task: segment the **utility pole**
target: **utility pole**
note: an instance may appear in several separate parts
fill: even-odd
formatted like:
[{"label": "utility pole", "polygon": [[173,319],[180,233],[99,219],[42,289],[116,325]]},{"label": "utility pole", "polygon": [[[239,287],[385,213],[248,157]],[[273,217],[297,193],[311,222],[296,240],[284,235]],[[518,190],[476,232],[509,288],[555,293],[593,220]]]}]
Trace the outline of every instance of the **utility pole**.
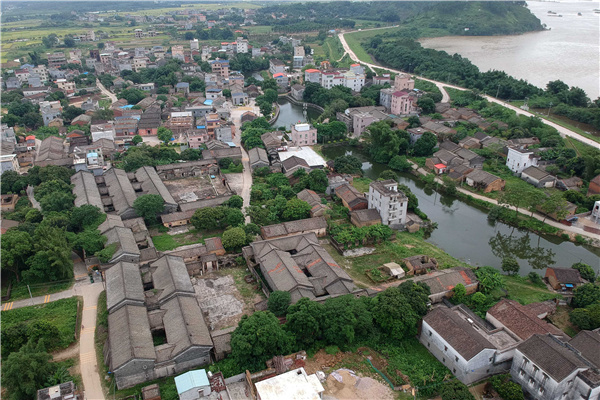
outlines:
[{"label": "utility pole", "polygon": [[547,115],[548,117],[552,106],[554,105],[552,104],[554,103],[550,102],[548,111]]},{"label": "utility pole", "polygon": [[499,94],[499,90],[501,85],[499,83],[497,91],[496,98],[498,98]]}]

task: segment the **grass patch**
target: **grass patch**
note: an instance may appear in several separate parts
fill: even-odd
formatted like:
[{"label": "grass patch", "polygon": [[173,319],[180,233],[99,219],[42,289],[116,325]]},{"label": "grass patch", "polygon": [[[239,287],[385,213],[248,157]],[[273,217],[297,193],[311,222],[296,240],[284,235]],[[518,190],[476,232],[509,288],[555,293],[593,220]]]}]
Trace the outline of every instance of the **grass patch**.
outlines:
[{"label": "grass patch", "polygon": [[270,26],[246,26],[248,27],[243,27],[244,30],[248,31],[249,34],[264,34],[271,33],[272,31],[272,27]]},{"label": "grass patch", "polygon": [[[343,265],[349,265],[349,273],[353,279],[361,282],[365,282],[371,287],[370,280],[367,273],[373,269],[391,261],[399,262],[403,258],[418,255],[426,255],[436,258],[439,264],[439,268],[442,269],[459,266],[469,267],[469,265],[452,257],[439,248],[432,244],[425,241],[420,232],[413,234],[406,232],[396,232],[397,237],[395,241],[382,243],[376,246],[376,250],[374,253],[349,259],[340,256]],[[337,262],[339,254],[334,250],[329,252]]]},{"label": "grass patch", "polygon": [[[31,291],[31,296],[36,297],[56,293],[70,289],[74,283],[73,279],[62,282],[52,282],[36,284],[30,284],[29,287]],[[21,282],[19,283],[13,283],[13,288],[12,286],[10,301],[13,301],[30,298],[30,294],[26,283]],[[5,287],[2,290],[2,295],[5,295]]]},{"label": "grass patch", "polygon": [[556,326],[572,338],[581,330],[570,322],[569,316],[571,308],[567,306],[558,306],[555,313],[547,318]]},{"label": "grass patch", "polygon": [[549,291],[544,284],[536,285],[531,283],[526,277],[514,276],[503,276],[503,279],[508,298],[519,302],[524,305],[532,303],[544,301],[557,298],[562,298],[562,295]]},{"label": "grass patch", "polygon": [[3,312],[1,313],[3,330],[18,324],[23,323],[27,325],[37,322],[45,322],[53,325],[58,329],[59,335],[51,345],[48,350],[62,349],[66,348],[75,341],[75,337],[78,309],[78,303],[81,299],[77,297],[67,298],[41,305],[30,306]]},{"label": "grass patch", "polygon": [[347,43],[350,48],[358,58],[361,61],[369,63],[373,63],[374,60],[372,58],[361,45],[361,39],[364,39],[366,37],[371,37],[371,35],[363,35],[361,34],[369,34],[373,32],[377,32],[372,35],[373,36],[380,32],[377,30],[372,31],[362,32],[356,32],[349,34],[344,35],[345,39]]},{"label": "grass patch", "polygon": [[450,371],[441,363],[415,338],[411,338],[402,341],[399,345],[385,345],[378,349],[387,360],[388,364],[386,375],[392,379],[396,385],[404,383],[398,372],[408,376],[412,385],[418,387],[418,398],[429,398],[437,392],[438,385],[447,378],[451,377]]},{"label": "grass patch", "polygon": [[328,37],[324,42],[323,48],[324,47],[330,61],[337,61],[341,59],[344,52],[343,47],[340,41],[338,36],[334,36],[332,37]]},{"label": "grass patch", "polygon": [[246,270],[246,266],[242,266],[234,268],[227,268],[227,270],[223,271],[223,275],[231,275],[234,279],[235,284],[238,291],[243,298],[247,306],[252,306],[255,302],[256,295],[260,295],[264,299],[265,297],[260,287],[259,283],[256,282],[252,283],[248,283],[244,280],[245,276],[250,274],[250,272]]},{"label": "grass patch", "polygon": [[[109,369],[104,363],[104,359],[103,348],[108,336],[108,319],[107,302],[106,291],[102,291],[98,297],[97,310],[97,316],[95,334],[95,343],[97,363],[102,384],[105,388],[110,389],[112,384],[112,376],[108,374]],[[104,379],[105,376],[110,376],[109,380]]]},{"label": "grass patch", "polygon": [[370,178],[360,177],[362,178],[357,178],[353,179],[352,186],[353,186],[360,192],[365,193],[369,191],[369,186],[372,181]]},{"label": "grass patch", "polygon": [[242,173],[244,168],[243,169],[243,164],[240,163],[239,165],[230,165],[230,167],[226,169],[221,169],[221,172],[224,174],[238,173]]},{"label": "grass patch", "polygon": [[204,243],[204,239],[212,237],[221,236],[223,231],[200,232],[196,229],[191,229],[190,231],[173,235],[166,233],[152,237],[152,240],[157,251],[167,251],[175,249],[182,246],[199,243]]}]

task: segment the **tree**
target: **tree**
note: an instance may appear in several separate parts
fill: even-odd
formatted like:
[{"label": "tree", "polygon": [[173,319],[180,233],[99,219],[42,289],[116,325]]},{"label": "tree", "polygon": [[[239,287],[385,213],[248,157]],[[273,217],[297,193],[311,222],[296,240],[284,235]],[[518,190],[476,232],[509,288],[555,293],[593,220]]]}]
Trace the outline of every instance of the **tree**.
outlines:
[{"label": "tree", "polygon": [[91,255],[97,253],[103,249],[107,239],[106,236],[102,235],[98,229],[93,228],[91,229],[87,229],[80,233],[76,234],[70,233],[71,241],[74,249],[85,251],[86,254]]},{"label": "tree", "polygon": [[44,213],[52,212],[53,211],[60,212],[65,210],[69,210],[73,208],[73,202],[75,197],[73,194],[61,192],[56,192],[51,195],[45,196],[40,200],[40,204]]},{"label": "tree", "polygon": [[422,109],[423,114],[431,114],[435,112],[435,103],[433,99],[429,97],[425,96],[424,96],[417,101],[417,105]]},{"label": "tree", "polygon": [[54,47],[56,44],[58,40],[58,38],[56,34],[52,33],[52,34],[42,38],[42,42],[45,47],[50,48]]},{"label": "tree", "polygon": [[145,92],[139,89],[135,88],[130,88],[121,91],[118,96],[118,98],[126,99],[128,103],[128,104],[132,104],[134,105],[138,103],[146,97],[146,96]]},{"label": "tree", "polygon": [[95,227],[99,225],[100,221],[104,219],[104,214],[98,207],[86,204],[79,207],[74,207],[70,214],[69,219],[69,226],[72,231],[77,232],[83,231],[86,228],[91,227]]},{"label": "tree", "polygon": [[357,157],[350,155],[343,155],[335,158],[334,163],[334,170],[339,173],[348,174],[362,174],[362,163]]},{"label": "tree", "polygon": [[242,227],[231,227],[224,232],[222,236],[222,243],[224,248],[228,251],[238,250],[247,244],[247,235]]},{"label": "tree", "polygon": [[298,302],[288,307],[286,319],[285,329],[294,335],[300,348],[310,348],[316,341],[321,339],[322,335],[322,325],[324,309],[324,305],[306,298],[301,298]]},{"label": "tree", "polygon": [[501,264],[502,271],[503,271],[510,275],[515,275],[519,273],[520,267],[518,262],[515,258],[511,257],[507,257],[502,260],[502,266]]},{"label": "tree", "polygon": [[581,329],[592,330],[600,328],[600,303],[595,303],[597,304],[592,304],[584,308],[577,308],[572,311],[569,316],[570,317],[570,321]]},{"label": "tree", "polygon": [[73,277],[73,262],[71,258],[71,247],[67,241],[64,228],[59,228],[47,225],[40,224],[35,231],[33,239],[35,254],[27,260],[28,270],[23,271],[23,279],[27,282],[57,281],[69,279]]},{"label": "tree", "polygon": [[72,35],[68,34],[66,35],[65,35],[64,39],[63,39],[65,47],[71,48],[69,47],[75,47],[75,41]]},{"label": "tree", "polygon": [[283,220],[288,221],[298,220],[308,218],[310,217],[310,213],[311,207],[306,201],[301,200],[297,198],[294,198],[287,201],[285,208],[283,211],[282,216]]},{"label": "tree", "polygon": [[488,266],[484,266],[479,268],[474,271],[479,281],[479,288],[482,293],[487,294],[491,293],[495,289],[503,286],[503,282],[502,277],[497,270],[492,267]]},{"label": "tree", "polygon": [[463,303],[465,299],[466,295],[466,289],[463,284],[457,284],[453,289],[453,294],[451,298],[453,303],[458,304]]},{"label": "tree", "polygon": [[62,116],[65,121],[65,122],[69,123],[74,119],[80,115],[84,114],[85,110],[82,109],[74,106],[68,106],[63,109]]},{"label": "tree", "polygon": [[393,157],[392,158],[388,165],[391,168],[398,171],[407,171],[412,169],[412,164],[407,160],[406,156],[401,156],[397,155]]},{"label": "tree", "polygon": [[461,382],[456,379],[444,382],[441,387],[439,392],[441,396],[442,400],[475,400],[475,398],[470,392],[467,386]]},{"label": "tree", "polygon": [[265,311],[259,311],[249,316],[244,315],[235,330],[232,334],[231,338],[232,358],[244,369],[248,369],[252,371],[258,370],[264,368],[264,362],[275,355],[284,355],[289,353],[292,349],[292,344],[294,339],[293,335],[283,330],[278,320],[271,312]]},{"label": "tree", "polygon": [[383,180],[398,180],[398,176],[397,173],[391,170],[386,170],[382,172],[381,173],[378,179]]},{"label": "tree", "polygon": [[167,143],[172,139],[173,135],[172,131],[167,128],[163,127],[159,127],[157,133],[158,139],[165,143]]},{"label": "tree", "polygon": [[134,135],[134,137],[132,138],[132,142],[135,146],[136,145],[143,142],[143,138],[139,135]]},{"label": "tree", "polygon": [[433,150],[437,145],[437,138],[433,133],[429,132],[425,132],[416,142],[413,148],[413,154],[418,157],[424,157],[429,156],[433,154]]},{"label": "tree", "polygon": [[[417,325],[420,318],[419,314],[411,304],[411,299],[406,297],[402,288],[398,287],[390,287],[376,296],[373,300],[372,312],[375,322],[383,333],[387,334],[391,338],[398,340],[416,335],[417,331]],[[406,283],[410,285],[414,285],[411,281]],[[426,302],[423,308],[427,309]]]},{"label": "tree", "polygon": [[40,113],[36,112],[27,112],[21,117],[20,122],[25,126],[32,129],[36,129],[44,125],[43,119]]},{"label": "tree", "polygon": [[324,193],[329,185],[329,182],[326,173],[321,169],[315,169],[310,172],[303,180],[308,188],[316,192],[320,193]]},{"label": "tree", "polygon": [[540,208],[545,215],[543,221],[544,223],[548,215],[552,215],[556,220],[561,220],[565,218],[568,214],[568,202],[564,198],[561,192],[556,192],[549,196],[541,203]]},{"label": "tree", "polygon": [[11,399],[18,400],[23,400],[36,398],[38,389],[44,387],[47,378],[53,374],[54,365],[50,361],[53,357],[45,351],[43,342],[36,343],[32,339],[17,352],[10,353],[4,364],[2,374],[3,385],[11,395]]},{"label": "tree", "polygon": [[510,380],[510,373],[505,375],[497,375],[490,378],[489,381],[494,389],[503,400],[524,400],[524,394],[521,386],[514,382]]},{"label": "tree", "polygon": [[351,345],[357,341],[362,339],[366,340],[372,338],[375,331],[373,327],[373,317],[370,311],[370,298],[363,301],[356,300],[352,295],[348,295],[326,300],[325,304],[324,302],[322,324],[323,338],[327,343],[344,347]]},{"label": "tree", "polygon": [[600,303],[600,287],[592,283],[587,283],[574,289],[574,296],[572,302],[574,308],[583,308],[589,305],[596,303]]},{"label": "tree", "polygon": [[0,258],[2,270],[10,272],[14,275],[17,282],[20,282],[21,271],[23,271],[27,266],[26,262],[32,253],[33,251],[33,239],[28,233],[14,229],[9,229],[6,233],[2,234],[2,239],[0,243],[2,257]]},{"label": "tree", "polygon": [[134,202],[133,206],[138,216],[142,217],[147,222],[152,224],[156,222],[157,216],[164,211],[164,199],[159,195],[149,194],[139,196]]},{"label": "tree", "polygon": [[572,265],[572,268],[578,270],[582,278],[590,282],[595,282],[596,278],[596,274],[592,267],[589,265],[579,262],[581,263],[576,263]]},{"label": "tree", "polygon": [[226,202],[223,204],[231,208],[241,209],[243,206],[243,198],[238,195],[234,195]]},{"label": "tree", "polygon": [[268,303],[268,309],[275,315],[279,317],[281,316],[285,316],[288,310],[291,300],[291,296],[289,292],[285,291],[275,291],[269,296]]}]

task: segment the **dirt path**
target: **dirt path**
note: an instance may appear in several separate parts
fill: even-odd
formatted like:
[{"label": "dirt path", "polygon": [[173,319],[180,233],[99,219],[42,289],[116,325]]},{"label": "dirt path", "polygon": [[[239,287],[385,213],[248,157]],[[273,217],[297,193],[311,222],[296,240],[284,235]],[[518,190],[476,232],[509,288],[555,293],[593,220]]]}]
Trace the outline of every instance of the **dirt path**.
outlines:
[{"label": "dirt path", "polygon": [[57,362],[62,361],[76,357],[79,355],[79,344],[78,341],[67,348],[56,352],[51,354],[53,358],[52,361]]},{"label": "dirt path", "polygon": [[[545,119],[541,119],[543,123],[556,129],[560,134],[563,137],[567,136],[575,138],[580,141],[595,148],[600,149],[600,143],[585,137],[577,133]],[[395,73],[404,73],[404,71],[397,70],[366,62],[360,60],[346,42],[344,35],[348,33],[357,32],[353,31],[351,32],[343,32],[338,35],[344,49],[350,56],[352,60],[363,64],[373,68],[385,68],[385,69]],[[450,98],[444,88],[450,88],[460,90],[471,90],[465,88],[425,78],[426,77],[417,76],[413,74],[416,78],[433,83],[439,88],[443,95],[442,102],[449,102]],[[536,115],[509,104],[503,101],[485,94],[485,97],[487,101],[499,104],[514,111],[518,114],[530,117]],[[377,29],[389,29],[389,27],[379,28]]]}]

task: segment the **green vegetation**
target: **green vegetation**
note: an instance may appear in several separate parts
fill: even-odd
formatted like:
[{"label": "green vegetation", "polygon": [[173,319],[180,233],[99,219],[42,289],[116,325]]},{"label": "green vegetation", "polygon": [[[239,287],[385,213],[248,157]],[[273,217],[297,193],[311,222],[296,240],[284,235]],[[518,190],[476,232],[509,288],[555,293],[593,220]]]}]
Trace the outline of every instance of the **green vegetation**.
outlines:
[{"label": "green vegetation", "polygon": [[79,297],[54,301],[46,304],[27,307],[2,312],[2,357],[6,357],[12,352],[17,351],[31,338],[37,341],[43,339],[47,350],[53,350],[65,348],[75,341],[75,336]]},{"label": "green vegetation", "polygon": [[506,289],[507,298],[514,300],[524,305],[536,302],[539,302],[562,297],[560,294],[554,293],[547,289],[544,283],[533,284],[530,279],[518,276],[502,276],[504,288]]},{"label": "green vegetation", "polygon": [[352,182],[352,186],[362,193],[368,193],[369,189],[369,186],[372,181],[370,178],[362,177],[358,178],[354,178]]},{"label": "green vegetation", "polygon": [[[56,293],[70,289],[73,285],[73,280],[69,280],[65,282],[53,282],[33,284],[29,285],[29,289],[31,290],[31,296],[34,297]],[[13,301],[30,298],[30,294],[27,285],[23,282],[19,283],[13,283],[11,291],[10,301]],[[2,295],[5,295],[5,288],[3,287]]]},{"label": "green vegetation", "polygon": [[158,251],[167,251],[175,249],[182,246],[199,243],[203,243],[206,238],[214,237],[223,235],[220,231],[205,232],[195,229],[186,232],[172,235],[167,233],[151,237],[153,242],[153,243],[157,250]]}]

